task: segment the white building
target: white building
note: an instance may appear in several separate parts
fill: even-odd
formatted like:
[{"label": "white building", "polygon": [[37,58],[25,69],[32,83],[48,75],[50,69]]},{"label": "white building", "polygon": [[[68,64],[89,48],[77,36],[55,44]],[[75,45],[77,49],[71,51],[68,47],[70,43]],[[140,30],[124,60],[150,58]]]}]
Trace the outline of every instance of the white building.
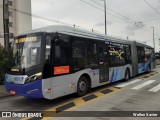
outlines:
[{"label": "white building", "polygon": [[[8,0],[9,12],[8,10],[9,18],[9,25],[8,23],[10,36],[10,41],[12,41],[14,36],[15,36],[26,31],[28,31],[32,29],[32,24],[31,7],[31,0]],[[0,0],[0,44],[4,45],[4,33],[3,16],[3,0]]]}]

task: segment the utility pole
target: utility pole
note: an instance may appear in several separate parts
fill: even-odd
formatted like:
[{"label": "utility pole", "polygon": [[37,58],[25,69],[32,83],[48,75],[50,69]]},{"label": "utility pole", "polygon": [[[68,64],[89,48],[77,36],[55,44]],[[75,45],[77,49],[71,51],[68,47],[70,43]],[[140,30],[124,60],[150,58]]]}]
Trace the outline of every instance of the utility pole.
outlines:
[{"label": "utility pole", "polygon": [[105,35],[107,35],[107,26],[106,13],[106,0],[104,0],[104,8],[105,20]]},{"label": "utility pole", "polygon": [[153,28],[153,42],[154,52],[155,50],[155,44],[154,33],[154,27],[150,27]]},{"label": "utility pole", "polygon": [[9,11],[8,0],[3,0],[3,17],[4,31],[4,45],[7,50],[9,49]]},{"label": "utility pole", "polygon": [[160,38],[159,40],[159,54],[160,52]]}]

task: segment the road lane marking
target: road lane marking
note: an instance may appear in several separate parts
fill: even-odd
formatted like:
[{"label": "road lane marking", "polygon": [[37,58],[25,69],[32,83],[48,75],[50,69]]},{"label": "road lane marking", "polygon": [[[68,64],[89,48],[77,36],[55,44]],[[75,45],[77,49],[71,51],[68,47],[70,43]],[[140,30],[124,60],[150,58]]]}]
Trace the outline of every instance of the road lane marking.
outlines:
[{"label": "road lane marking", "polygon": [[137,90],[152,83],[156,81],[154,80],[150,80],[148,81],[143,83],[136,86],[130,89],[132,89]]},{"label": "road lane marking", "polygon": [[[149,74],[149,77],[145,78],[147,79],[151,77],[155,76],[159,74],[159,72],[155,71],[152,72],[147,74]],[[142,78],[143,78],[143,77],[142,76]]]},{"label": "road lane marking", "polygon": [[158,72],[154,72],[156,73],[148,78],[159,75],[160,73]]},{"label": "road lane marking", "polygon": [[97,98],[97,96],[93,94],[86,96],[82,98],[85,102],[89,101],[93,99]]},{"label": "road lane marking", "polygon": [[74,102],[69,102],[71,103],[67,103],[66,105],[61,106],[57,108],[56,109],[56,113],[60,112],[65,111],[65,110],[75,106]]},{"label": "road lane marking", "polygon": [[122,84],[116,86],[116,87],[121,88],[126,87],[124,86],[132,85],[130,84],[136,83],[142,80],[140,79],[138,79],[136,80]]},{"label": "road lane marking", "polygon": [[160,90],[160,84],[156,86],[149,90],[147,91],[154,92],[158,92],[156,91]]},{"label": "road lane marking", "polygon": [[156,71],[153,71],[151,72],[138,77],[138,79],[143,79],[141,80],[145,79],[145,80],[158,74],[160,73]]},{"label": "road lane marking", "polygon": [[102,92],[100,93],[106,94],[110,93],[114,90],[106,89],[99,92]]},{"label": "road lane marking", "polygon": [[[55,106],[44,111],[44,116],[43,120],[48,120],[54,117],[48,117],[47,112],[48,111],[53,111],[52,114],[52,115],[56,117],[56,116],[60,116],[65,111],[70,111],[76,108],[84,105],[96,100],[110,95],[121,90],[122,89],[120,89],[113,87],[106,87],[108,88],[104,88],[95,92],[89,94],[83,97],[80,97],[70,101],[71,102],[66,102],[63,104]],[[62,107],[69,103],[70,103],[73,102],[75,106],[71,105],[73,106],[69,108],[64,110],[64,111],[58,113],[56,113],[56,109],[60,107]],[[105,90],[109,92],[105,94],[101,93],[101,91],[105,91]],[[92,96],[91,97],[86,99],[89,101],[86,101],[82,98],[86,98],[88,96]],[[110,91],[110,92],[108,91],[109,89]],[[89,99],[91,100],[88,100]]]}]

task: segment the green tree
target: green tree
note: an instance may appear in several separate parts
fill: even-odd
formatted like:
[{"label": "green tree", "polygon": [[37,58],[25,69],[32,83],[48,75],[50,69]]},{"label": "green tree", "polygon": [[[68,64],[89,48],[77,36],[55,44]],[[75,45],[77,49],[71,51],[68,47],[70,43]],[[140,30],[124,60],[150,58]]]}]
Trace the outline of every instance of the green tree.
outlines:
[{"label": "green tree", "polygon": [[12,50],[11,46],[9,50],[6,50],[0,43],[0,84],[3,84],[4,82],[4,78],[7,71],[9,71],[13,64],[13,57]]}]

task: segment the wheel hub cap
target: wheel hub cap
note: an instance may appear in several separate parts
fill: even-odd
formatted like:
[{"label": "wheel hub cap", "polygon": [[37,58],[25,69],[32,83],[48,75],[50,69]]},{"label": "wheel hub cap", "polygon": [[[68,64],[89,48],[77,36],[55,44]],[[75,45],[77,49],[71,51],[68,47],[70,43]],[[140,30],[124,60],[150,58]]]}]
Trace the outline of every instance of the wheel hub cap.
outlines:
[{"label": "wheel hub cap", "polygon": [[86,85],[85,82],[81,81],[79,85],[80,90],[83,91],[86,89]]}]

